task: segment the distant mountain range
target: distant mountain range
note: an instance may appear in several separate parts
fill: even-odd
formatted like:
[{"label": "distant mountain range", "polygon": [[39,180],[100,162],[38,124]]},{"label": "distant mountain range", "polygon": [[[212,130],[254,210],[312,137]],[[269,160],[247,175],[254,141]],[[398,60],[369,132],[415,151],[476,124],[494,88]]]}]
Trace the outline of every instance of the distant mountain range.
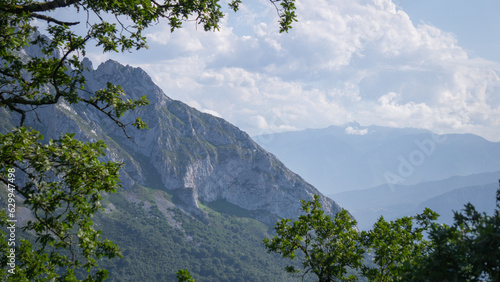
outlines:
[{"label": "distant mountain range", "polygon": [[329,195],[341,205],[352,213],[358,222],[358,227],[363,230],[371,229],[376,220],[382,215],[387,220],[392,220],[401,217],[414,215],[423,211],[426,206],[441,215],[437,222],[451,224],[453,219],[453,211],[461,211],[468,202],[472,203],[479,211],[492,214],[495,207],[496,191],[499,185],[500,171],[491,173],[485,173],[467,176],[456,176],[445,180],[426,182],[413,185],[398,185],[390,186],[386,184],[372,188],[338,193]]},{"label": "distant mountain range", "polygon": [[454,134],[438,135],[426,130],[406,128],[393,128],[374,126],[361,126],[355,122],[342,126],[333,126],[323,129],[310,129],[302,131],[260,135],[253,138],[264,148],[274,154],[291,169],[324,193],[329,194],[373,187],[384,184],[395,185],[411,185],[427,181],[440,180],[455,176],[464,176],[500,170],[500,143],[488,141],[481,137],[469,134]]},{"label": "distant mountain range", "polygon": [[453,211],[461,210],[467,202],[473,203],[479,210],[491,213],[495,206],[495,194],[500,176],[500,143],[492,142],[471,134],[456,134],[438,135],[426,130],[406,128],[401,129],[375,126],[364,127],[356,123],[352,123],[342,126],[333,126],[323,129],[314,129],[257,136],[253,138],[263,147],[278,157],[289,167],[352,213],[357,220],[359,229],[370,229],[375,221],[381,216],[389,220],[422,212],[426,206],[441,214],[439,221],[443,223],[452,223]]}]

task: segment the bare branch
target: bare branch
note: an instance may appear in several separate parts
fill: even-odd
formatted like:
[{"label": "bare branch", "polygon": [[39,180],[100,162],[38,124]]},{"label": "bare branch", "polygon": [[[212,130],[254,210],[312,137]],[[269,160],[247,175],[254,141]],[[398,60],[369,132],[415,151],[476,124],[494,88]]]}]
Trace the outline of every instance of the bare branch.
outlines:
[{"label": "bare branch", "polygon": [[14,13],[21,12],[43,12],[53,10],[57,8],[61,8],[70,6],[78,2],[78,0],[54,0],[54,1],[39,3],[34,3],[30,5],[25,6],[13,5],[8,6],[7,10]]},{"label": "bare branch", "polygon": [[51,17],[35,13],[31,13],[31,17],[32,16],[39,19],[44,20],[49,23],[51,22],[61,25],[71,26],[79,24],[81,22],[66,22],[60,21]]}]

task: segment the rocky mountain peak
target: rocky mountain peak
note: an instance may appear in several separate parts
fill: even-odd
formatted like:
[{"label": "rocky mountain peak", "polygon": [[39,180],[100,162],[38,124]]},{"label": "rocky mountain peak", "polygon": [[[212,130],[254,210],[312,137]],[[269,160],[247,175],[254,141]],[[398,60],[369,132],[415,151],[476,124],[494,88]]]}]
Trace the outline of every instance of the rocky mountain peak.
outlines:
[{"label": "rocky mountain peak", "polygon": [[334,214],[340,210],[339,206],[287,168],[273,155],[264,150],[244,132],[222,119],[199,111],[181,102],[170,99],[163,92],[142,69],[122,65],[115,61],[109,60],[101,64],[94,70],[89,60],[83,60],[89,70],[86,74],[87,90],[94,91],[104,88],[108,82],[122,86],[128,98],[136,99],[146,94],[151,104],[123,116],[122,121],[126,124],[131,124],[138,116],[148,124],[149,130],[139,130],[128,128],[127,134],[133,138],[135,143],[129,141],[120,130],[105,116],[89,107],[81,105],[61,105],[44,111],[42,122],[47,125],[49,138],[54,138],[62,132],[76,132],[78,137],[89,140],[102,139],[108,146],[108,159],[124,162],[122,177],[124,189],[132,189],[137,184],[171,193],[183,209],[199,218],[206,220],[206,216],[199,207],[199,202],[208,203],[219,201],[225,201],[249,211],[253,217],[270,224],[278,218],[297,218],[300,213],[300,199],[311,200],[314,194],[319,194],[321,203],[328,214]]}]

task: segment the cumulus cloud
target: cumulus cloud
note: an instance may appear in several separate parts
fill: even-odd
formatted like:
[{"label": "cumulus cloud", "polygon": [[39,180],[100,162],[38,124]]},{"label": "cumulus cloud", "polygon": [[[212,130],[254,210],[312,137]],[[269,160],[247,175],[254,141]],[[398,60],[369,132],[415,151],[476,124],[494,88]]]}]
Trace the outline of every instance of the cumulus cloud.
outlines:
[{"label": "cumulus cloud", "polygon": [[327,126],[356,120],[365,125],[373,124],[402,127],[420,127],[442,132],[472,132],[493,140],[500,140],[500,135],[493,129],[500,124],[500,93],[499,64],[477,58],[471,59],[459,45],[455,35],[430,25],[413,23],[408,15],[390,0],[306,0],[297,2],[298,21],[289,34],[278,34],[277,15],[267,0],[244,3],[238,14],[228,13],[219,32],[204,32],[189,24],[171,34],[166,25],[158,25],[147,35],[151,46],[151,56],[130,64],[142,66],[170,97],[181,100],[206,112],[213,111],[253,135],[257,134]]}]

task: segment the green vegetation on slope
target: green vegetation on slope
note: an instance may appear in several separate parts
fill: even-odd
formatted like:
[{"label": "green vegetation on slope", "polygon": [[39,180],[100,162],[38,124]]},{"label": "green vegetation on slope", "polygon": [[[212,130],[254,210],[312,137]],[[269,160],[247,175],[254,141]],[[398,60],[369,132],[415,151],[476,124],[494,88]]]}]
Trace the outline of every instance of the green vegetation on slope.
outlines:
[{"label": "green vegetation on slope", "polygon": [[[181,210],[173,207],[168,208],[174,222],[180,223],[180,226],[175,227],[167,221],[165,215],[157,203],[147,200],[146,192],[167,199],[172,196],[162,191],[136,187],[131,191],[123,191],[117,194],[108,196],[105,212],[101,212],[95,220],[98,229],[103,231],[103,236],[110,239],[120,247],[123,253],[123,259],[116,259],[109,262],[102,262],[104,267],[109,270],[109,281],[175,281],[178,269],[189,269],[195,281],[290,281],[291,277],[282,271],[285,265],[277,255],[268,255],[261,241],[263,237],[268,236],[269,226],[245,216],[244,211],[235,208],[228,203],[219,202],[200,207],[209,214],[209,224],[204,223]],[[224,211],[220,213],[209,207],[211,206]]]}]

